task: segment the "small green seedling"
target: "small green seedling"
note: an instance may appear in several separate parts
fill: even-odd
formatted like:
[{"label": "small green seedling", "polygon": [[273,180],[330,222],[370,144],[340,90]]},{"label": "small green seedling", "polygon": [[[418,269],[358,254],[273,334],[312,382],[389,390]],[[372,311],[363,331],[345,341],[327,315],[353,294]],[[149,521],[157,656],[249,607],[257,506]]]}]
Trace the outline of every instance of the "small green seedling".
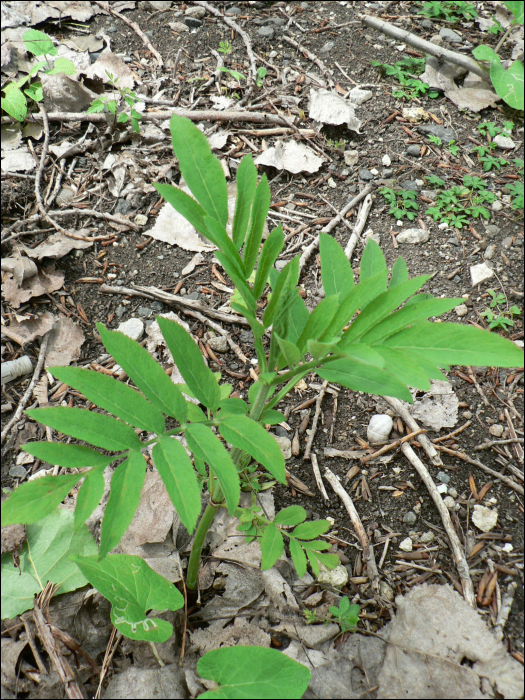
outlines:
[{"label": "small green seedling", "polygon": [[31,28],[23,34],[22,39],[26,50],[36,57],[43,56],[44,60],[36,63],[27,75],[15,82],[9,83],[2,88],[4,95],[1,99],[1,108],[16,120],[22,122],[27,114],[27,97],[36,102],[41,102],[43,98],[43,91],[41,82],[30,83],[22,92],[22,87],[47,65],[49,69],[42,71],[48,75],[62,74],[69,75],[75,75],[77,71],[75,65],[68,59],[61,57],[55,58],[52,69],[48,58],[57,56],[58,52],[50,37],[44,33]]},{"label": "small green seedling", "polygon": [[[507,332],[514,326],[514,322],[513,317],[521,314],[519,307],[515,306],[508,308],[506,296],[502,293],[496,293],[492,288],[487,291],[492,298],[489,309],[481,313],[487,320],[490,330],[500,328]],[[502,311],[499,307],[506,305],[508,310]]]},{"label": "small green seedling", "polygon": [[429,141],[434,144],[440,147],[441,145],[442,147],[442,139],[435,135],[431,134],[428,137]]},{"label": "small green seedling", "polygon": [[409,57],[405,57],[393,66],[373,60],[370,62],[373,66],[381,69],[386,75],[391,76],[398,81],[403,88],[402,90],[394,90],[392,94],[395,98],[410,100],[414,97],[419,97],[428,93],[429,97],[434,98],[439,96],[439,93],[430,89],[428,84],[423,82],[416,77],[425,70],[425,59]]},{"label": "small green seedling", "polygon": [[218,52],[221,53],[226,54],[224,55],[229,54],[232,52],[233,48],[229,41],[225,40],[226,41],[221,41],[219,47]]},{"label": "small green seedling", "polygon": [[423,3],[423,9],[418,12],[419,15],[422,15],[430,19],[443,19],[450,22],[455,23],[461,20],[470,20],[476,18],[478,15],[476,8],[472,3],[461,1],[448,1],[442,2],[433,0],[433,1]]},{"label": "small green seedling", "polygon": [[407,191],[403,190],[395,191],[390,188],[384,187],[379,191],[390,206],[389,213],[397,219],[402,219],[406,216],[410,221],[416,218],[418,209],[417,196],[417,192],[413,191]]},{"label": "small green seedling", "polygon": [[339,602],[339,607],[332,606],[328,609],[331,615],[340,627],[342,633],[350,631],[354,632],[357,628],[360,606],[356,604],[350,604],[350,601],[348,597],[343,597]]},{"label": "small green seedling", "polygon": [[485,172],[491,171],[493,167],[499,172],[502,166],[507,165],[508,161],[503,158],[494,156],[489,152],[495,144],[490,143],[489,148],[482,146],[477,146],[472,150],[478,153],[478,160],[482,165]]},{"label": "small green seedling", "polygon": [[523,210],[525,202],[524,199],[524,185],[522,181],[518,181],[514,184],[507,185],[507,190],[511,193],[512,197],[512,209],[518,209]]},{"label": "small green seedling", "polygon": [[257,69],[256,83],[257,87],[262,87],[264,78],[266,76],[267,72],[267,71],[266,67],[262,66]]},{"label": "small green seedling", "polygon": [[451,139],[448,143],[448,148],[451,154],[456,158],[460,150],[460,146],[456,145],[456,141]]},{"label": "small green seedling", "polygon": [[499,134],[510,137],[514,126],[513,122],[508,121],[504,123],[503,127],[499,127],[493,122],[485,122],[477,126],[478,131],[483,135],[489,135],[492,139]]},{"label": "small green seedling", "polygon": [[[139,123],[143,116],[135,109],[135,104],[140,101],[135,92],[128,88],[122,88],[117,85],[119,78],[115,79],[113,75],[106,70],[109,81],[113,88],[119,92],[130,109],[129,115],[125,112],[120,112],[117,118],[117,123],[126,124],[130,118],[134,132],[138,134],[140,132]],[[98,113],[102,112],[105,106],[114,115],[116,114],[118,105],[116,100],[101,96],[93,101],[86,113]]]}]

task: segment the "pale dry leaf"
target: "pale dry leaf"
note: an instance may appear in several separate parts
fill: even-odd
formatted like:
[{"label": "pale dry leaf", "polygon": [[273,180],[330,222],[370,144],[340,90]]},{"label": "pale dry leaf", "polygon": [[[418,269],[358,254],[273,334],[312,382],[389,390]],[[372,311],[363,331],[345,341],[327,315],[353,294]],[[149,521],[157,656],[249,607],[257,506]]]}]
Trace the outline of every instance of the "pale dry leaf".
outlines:
[{"label": "pale dry leaf", "polygon": [[[30,248],[26,246],[21,246],[28,257],[40,260],[44,258],[53,258],[58,259],[63,257],[68,254],[71,250],[81,250],[86,249],[92,246],[94,242],[74,239],[59,232],[57,232],[38,245],[34,248]],[[87,237],[95,229],[81,229],[75,232],[82,236]]]},{"label": "pale dry leaf", "polygon": [[80,112],[85,111],[98,96],[97,94],[86,87],[70,76],[61,73],[53,75],[47,75],[43,73],[40,75],[42,84],[44,99],[44,106],[48,112]]},{"label": "pale dry leaf", "polygon": [[354,107],[351,103],[335,93],[328,90],[322,89],[318,91],[311,89],[310,94],[309,117],[322,124],[330,124],[337,125],[346,124],[348,128],[360,134],[361,121],[355,115],[355,111]]},{"label": "pale dry leaf", "polygon": [[49,403],[48,392],[48,387],[49,381],[47,373],[45,373],[38,383],[35,386],[33,390],[33,396],[38,402],[39,406],[41,406]]},{"label": "pale dry leaf", "polygon": [[57,366],[67,366],[80,358],[80,349],[85,340],[84,334],[80,326],[71,319],[61,314],[53,327],[49,336],[48,345],[46,353],[46,363],[48,367]]},{"label": "pale dry leaf", "polygon": [[22,286],[18,286],[11,273],[7,273],[2,286],[2,293],[4,297],[15,309],[32,298],[56,291],[63,286],[65,274],[63,271],[56,271],[52,267],[45,270],[39,270],[37,275],[23,282]]},{"label": "pale dry leaf", "polygon": [[444,427],[450,428],[456,425],[458,418],[458,413],[459,401],[450,383],[439,380],[431,380],[431,388],[427,394],[420,400],[414,402],[410,409],[410,412],[416,420],[420,421],[425,425],[435,430],[440,430]]},{"label": "pale dry leaf", "polygon": [[490,90],[473,88],[460,88],[453,90],[447,90],[445,94],[447,98],[451,100],[459,109],[468,109],[474,112],[478,112],[489,107],[496,107],[501,98],[494,92]]},{"label": "pale dry leaf", "polygon": [[133,88],[135,81],[131,70],[120,57],[116,56],[110,49],[106,48],[86,73],[87,77],[92,79],[101,78],[106,84],[108,80],[107,72],[113,75],[113,78],[118,81],[117,85],[121,88]]},{"label": "pale dry leaf", "polygon": [[10,326],[2,326],[2,333],[22,346],[29,342],[33,342],[37,337],[41,337],[50,330],[56,322],[57,318],[47,311],[41,316],[15,323],[11,323]]},{"label": "pale dry leaf", "polygon": [[264,165],[287,171],[296,174],[300,172],[306,172],[313,173],[318,171],[323,163],[323,159],[316,155],[314,151],[305,145],[292,140],[285,142],[280,142],[265,151],[257,157],[254,161],[256,165]]}]

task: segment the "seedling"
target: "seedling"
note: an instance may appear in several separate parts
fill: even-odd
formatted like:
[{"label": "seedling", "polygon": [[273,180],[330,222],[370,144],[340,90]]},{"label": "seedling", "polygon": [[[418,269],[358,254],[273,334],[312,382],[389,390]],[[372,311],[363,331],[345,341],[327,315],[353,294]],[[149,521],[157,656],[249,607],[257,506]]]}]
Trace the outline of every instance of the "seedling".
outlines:
[{"label": "seedling", "polygon": [[[126,124],[130,118],[134,132],[138,134],[140,132],[139,123],[143,116],[134,108],[136,103],[140,101],[135,92],[128,88],[122,88],[117,85],[119,78],[114,78],[114,76],[106,70],[109,81],[113,88],[119,92],[130,109],[129,115],[125,112],[120,112],[117,118],[117,123]],[[118,107],[117,101],[103,95],[94,100],[86,113],[101,113],[106,106],[110,113],[115,115]]]},{"label": "seedling", "polygon": [[348,631],[355,631],[357,628],[360,606],[356,604],[351,605],[348,597],[343,597],[339,602],[339,607],[332,606],[328,609],[336,622],[340,625],[342,634]]},{"label": "seedling", "polygon": [[26,96],[36,102],[41,102],[43,98],[43,91],[41,82],[32,83],[22,91],[22,87],[47,65],[50,69],[43,71],[48,75],[62,74],[69,75],[76,75],[76,66],[68,59],[61,57],[57,57],[52,68],[49,62],[49,57],[57,56],[58,52],[50,37],[44,33],[31,28],[23,34],[22,39],[26,50],[36,57],[43,56],[45,60],[37,62],[31,69],[28,75],[21,78],[16,82],[9,83],[1,89],[5,96],[1,98],[1,108],[12,117],[21,122],[25,119],[27,112],[27,103]]},{"label": "seedling", "polygon": [[461,148],[457,145],[455,140],[450,140],[448,143],[448,147],[451,154],[456,158]]},{"label": "seedling", "polygon": [[220,71],[228,74],[233,78],[239,82],[242,80],[246,80],[246,76],[243,74],[237,71],[224,67],[220,67],[219,69]]},{"label": "seedling", "polygon": [[232,52],[233,48],[231,44],[230,44],[228,40],[224,41],[221,41],[220,44],[218,51],[220,53],[226,54],[230,54]]},{"label": "seedling", "polygon": [[[515,306],[509,308],[506,297],[503,293],[496,293],[493,289],[489,289],[488,293],[492,298],[489,308],[480,314],[487,319],[490,330],[500,328],[507,332],[514,326],[514,322],[513,317],[521,314],[519,307]],[[506,310],[500,310],[501,306],[507,306]]]},{"label": "seedling", "polygon": [[[241,300],[230,304],[234,312],[244,317],[252,330],[259,374],[245,397],[229,398],[233,387],[209,370],[195,341],[179,324],[158,315],[159,328],[185,383],[181,390],[143,347],[125,335],[96,324],[103,345],[128,376],[131,386],[94,370],[52,366],[50,373],[107,413],[68,407],[49,407],[25,411],[28,417],[85,444],[42,442],[25,443],[24,450],[42,460],[75,471],[22,484],[2,505],[2,524],[34,523],[51,514],[79,481],[84,480],[78,492],[74,517],[75,531],[80,530],[104,495],[104,468],[116,463],[101,528],[99,556],[76,555],[73,559],[86,578],[112,601],[112,623],[128,637],[164,642],[173,630],[162,620],[148,617],[148,610],[176,609],[182,603],[174,588],[133,558],[111,554],[130,524],[138,506],[146,471],[146,455],[150,456],[189,535],[194,535],[186,576],[186,591],[196,597],[202,549],[210,526],[223,509],[239,517],[239,528],[260,544],[263,570],[273,567],[286,548],[300,578],[309,569],[318,577],[320,564],[332,569],[340,562],[326,541],[317,539],[331,527],[327,520],[308,522],[300,505],[280,510],[273,520],[259,510],[255,488],[250,508],[240,506],[241,484],[252,485],[257,473],[262,484],[267,478],[286,485],[285,461],[277,442],[264,426],[285,418],[276,408],[301,379],[312,373],[354,391],[390,396],[413,403],[408,385],[428,392],[431,378],[442,378],[440,370],[452,364],[519,367],[523,362],[521,350],[507,339],[472,326],[427,321],[454,309],[463,299],[443,299],[419,292],[431,278],[431,274],[410,279],[402,257],[394,265],[390,282],[384,254],[376,243],[369,241],[362,255],[358,284],[341,246],[329,234],[320,234],[321,277],[326,296],[310,315],[298,291],[299,257],[291,259],[280,272],[274,266],[285,241],[280,225],[261,243],[272,196],[266,176],[257,182],[257,170],[250,155],[243,158],[237,171],[237,194],[231,237],[227,234],[228,194],[223,169],[204,136],[190,120],[174,114],[170,124],[174,151],[183,177],[193,197],[172,185],[155,183],[156,191],[217,248],[216,257],[238,292]],[[199,400],[199,406],[184,398],[188,391]],[[241,657],[241,647],[230,651]]]},{"label": "seedling", "polygon": [[514,184],[510,184],[506,187],[513,197],[512,200],[512,209],[524,209],[524,185],[522,181],[518,181]]},{"label": "seedling", "polygon": [[[491,171],[493,167],[499,172],[502,166],[507,165],[508,161],[503,158],[499,157],[495,157],[488,152],[492,149],[484,147],[479,146],[472,149],[478,153],[478,158],[479,162],[483,165],[483,170],[486,172]],[[488,144],[492,147],[494,144]]]},{"label": "seedling", "polygon": [[447,1],[445,2],[432,1],[423,3],[423,9],[417,13],[431,19],[443,19],[455,23],[462,19],[467,20],[473,19],[478,16],[477,10],[472,3],[457,1]]},{"label": "seedling", "polygon": [[514,123],[509,121],[505,123],[502,128],[498,126],[493,122],[485,122],[477,126],[479,132],[484,135],[488,134],[492,139],[499,134],[502,134],[506,136],[510,136],[514,127]]},{"label": "seedling", "polygon": [[393,215],[396,219],[401,219],[406,216],[410,221],[416,218],[418,209],[417,196],[417,192],[413,191],[407,191],[403,190],[395,191],[390,188],[384,187],[379,191],[390,205],[390,208],[388,213]]},{"label": "seedling", "polygon": [[267,71],[266,67],[262,66],[257,69],[256,83],[257,87],[262,87],[263,85],[263,80],[267,73]]},{"label": "seedling", "polygon": [[440,147],[441,145],[442,147],[442,140],[438,136],[431,134],[428,137],[430,142]]},{"label": "seedling", "polygon": [[429,97],[434,98],[439,96],[439,93],[430,89],[428,84],[423,82],[416,77],[423,72],[425,67],[425,59],[421,59],[409,57],[405,57],[393,66],[373,60],[370,62],[373,66],[379,68],[387,75],[392,76],[403,86],[403,90],[396,90],[392,93],[394,97],[408,100],[428,93]]}]

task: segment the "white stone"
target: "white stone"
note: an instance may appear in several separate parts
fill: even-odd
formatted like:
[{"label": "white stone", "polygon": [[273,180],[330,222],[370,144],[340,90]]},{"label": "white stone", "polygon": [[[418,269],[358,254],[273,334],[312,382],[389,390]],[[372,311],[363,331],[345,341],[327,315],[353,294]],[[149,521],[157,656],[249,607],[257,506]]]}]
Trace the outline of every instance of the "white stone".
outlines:
[{"label": "white stone", "polygon": [[344,152],[344,156],[345,164],[351,167],[356,165],[358,161],[359,157],[359,154],[357,150],[348,150]]},{"label": "white stone", "polygon": [[389,155],[387,154],[385,154],[382,158],[382,163],[385,167],[389,167],[391,164],[391,159]]},{"label": "white stone", "polygon": [[142,214],[138,214],[134,219],[134,223],[140,226],[144,226],[147,224],[148,218],[148,217]]},{"label": "white stone", "polygon": [[399,549],[405,552],[411,552],[413,549],[413,545],[412,541],[410,537],[408,537],[401,542],[399,546]]},{"label": "white stone", "polygon": [[503,208],[503,203],[500,201],[494,201],[491,206],[492,211],[498,212],[502,210]]},{"label": "white stone", "polygon": [[429,238],[429,232],[419,228],[412,228],[404,231],[399,234],[395,239],[400,243],[406,243],[417,244],[424,243],[428,242]]},{"label": "white stone", "polygon": [[447,485],[445,484],[439,484],[437,487],[437,491],[441,494],[443,494],[447,493]]},{"label": "white stone", "polygon": [[229,350],[229,346],[226,337],[222,336],[211,338],[207,341],[212,351],[220,353],[227,353]]},{"label": "white stone", "polygon": [[367,438],[371,444],[375,444],[385,442],[387,441],[393,426],[393,421],[391,417],[387,415],[374,415],[370,420],[367,430]]},{"label": "white stone", "polygon": [[203,19],[206,13],[205,7],[195,6],[191,6],[186,9],[185,14],[187,16],[193,17],[199,19]]},{"label": "white stone", "polygon": [[370,169],[370,172],[375,176],[379,175],[379,171],[375,168],[371,168],[373,169]]},{"label": "white stone", "polygon": [[286,460],[290,459],[292,455],[291,442],[289,438],[285,437],[281,437],[273,435],[274,438],[278,443],[284,458]]},{"label": "white stone", "polygon": [[120,324],[117,329],[119,331],[136,341],[138,341],[142,338],[144,331],[144,325],[143,321],[137,318],[132,318],[127,321]]},{"label": "white stone", "polygon": [[516,346],[524,350],[525,344],[523,340],[515,340],[514,342]]},{"label": "white stone", "polygon": [[427,544],[431,542],[435,539],[435,536],[433,532],[429,531],[427,531],[421,536],[420,541],[422,543]]},{"label": "white stone", "polygon": [[515,149],[516,145],[512,139],[502,134],[498,134],[492,141],[500,148],[506,150],[511,149]]},{"label": "white stone", "polygon": [[496,526],[498,518],[498,514],[497,510],[488,508],[480,505],[475,505],[472,517],[472,522],[483,532],[489,532]]},{"label": "white stone", "polygon": [[330,570],[327,569],[320,563],[320,573],[317,579],[317,583],[338,589],[342,589],[348,582],[349,576],[347,569],[341,564],[334,569]]},{"label": "white stone", "polygon": [[446,496],[443,500],[446,507],[450,510],[454,509],[455,505],[455,501],[452,497],[448,496]]},{"label": "white stone", "polygon": [[460,306],[455,307],[455,312],[459,318],[466,316],[468,313],[468,307],[464,304],[458,305]]},{"label": "white stone", "polygon": [[480,264],[472,266],[470,270],[472,286],[478,285],[494,276],[494,270],[485,263],[480,263]]},{"label": "white stone", "polygon": [[494,425],[490,426],[489,431],[490,435],[497,438],[501,438],[503,434],[504,430],[504,426],[496,424],[497,425]]},{"label": "white stone", "polygon": [[168,25],[173,31],[178,32],[189,33],[190,29],[189,28],[185,23],[177,21],[173,21],[175,22],[169,22]]}]

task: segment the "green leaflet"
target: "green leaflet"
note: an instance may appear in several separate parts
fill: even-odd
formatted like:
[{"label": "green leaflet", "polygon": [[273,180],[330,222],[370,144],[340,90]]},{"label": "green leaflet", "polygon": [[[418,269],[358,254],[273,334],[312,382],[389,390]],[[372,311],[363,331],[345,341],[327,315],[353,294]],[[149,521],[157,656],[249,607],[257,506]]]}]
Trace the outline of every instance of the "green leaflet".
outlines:
[{"label": "green leaflet", "polygon": [[302,507],[297,505],[293,505],[283,509],[278,513],[276,515],[273,521],[274,525],[293,526],[298,525],[306,520],[307,514],[306,510]]},{"label": "green leaflet", "polygon": [[168,348],[172,354],[174,360],[190,390],[201,403],[213,411],[218,409],[221,399],[219,387],[211,370],[205,365],[204,360],[198,347],[194,341],[185,330],[177,323],[159,316],[157,319]]},{"label": "green leaflet", "polygon": [[296,343],[308,321],[310,316],[309,312],[305,305],[304,301],[296,288],[292,292],[292,303],[290,307],[287,328],[287,335],[286,339],[291,342]]},{"label": "green leaflet", "polygon": [[[319,360],[327,356],[331,353],[337,351],[336,345],[341,341],[337,338],[331,341],[327,342],[322,342],[310,340],[307,343],[307,350],[311,355],[313,360]],[[345,353],[340,353],[343,355]]]},{"label": "green leaflet", "polygon": [[261,569],[264,571],[271,569],[282,554],[284,550],[284,542],[283,537],[279,529],[272,524],[270,524],[265,529],[262,536],[259,541],[261,548]]},{"label": "green leaflet", "polygon": [[130,424],[143,430],[159,433],[165,432],[165,422],[162,413],[136,391],[125,384],[107,375],[90,370],[71,367],[54,367],[48,371],[61,381],[84,394],[87,398],[98,406],[120,418]]},{"label": "green leaflet", "polygon": [[99,558],[105,557],[113,548],[117,546],[132,520],[140,501],[140,497],[146,471],[146,462],[141,452],[130,452],[128,457],[115,471],[112,477],[110,494],[102,522]]},{"label": "green leaflet", "polygon": [[74,515],[75,532],[79,531],[83,524],[91,515],[96,507],[100,502],[104,493],[105,484],[103,472],[103,468],[99,467],[91,470],[83,475],[85,478],[77,496],[77,502]]},{"label": "green leaflet", "polygon": [[392,273],[390,282],[389,286],[389,290],[391,290],[403,283],[408,281],[409,278],[407,266],[405,261],[402,257],[398,257],[392,269]]},{"label": "green leaflet", "polygon": [[379,245],[370,238],[363,253],[360,269],[360,280],[361,282],[382,273],[387,271],[386,261]]},{"label": "green leaflet", "polygon": [[241,295],[246,305],[247,309],[251,312],[255,311],[257,305],[251,289],[244,279],[244,274],[240,275],[236,264],[232,262],[226,254],[219,250],[216,254],[217,258]]},{"label": "green leaflet", "polygon": [[278,276],[271,298],[266,308],[263,319],[264,327],[268,328],[273,322],[284,295],[289,291],[296,287],[299,275],[299,257],[294,257],[284,268]]},{"label": "green leaflet", "polygon": [[356,312],[364,307],[377,296],[386,291],[387,272],[385,271],[358,283],[345,298],[341,300],[338,308],[330,324],[323,334],[319,339],[323,341],[339,336]]},{"label": "green leaflet", "polygon": [[406,386],[399,381],[392,375],[384,370],[380,370],[373,366],[354,361],[344,359],[330,362],[316,371],[320,377],[333,383],[338,383],[352,390],[381,395],[392,396],[413,403],[412,397]]},{"label": "green leaflet", "polygon": [[344,335],[342,345],[354,342],[375,326],[403,302],[421,288],[428,280],[431,276],[421,276],[400,284],[393,289],[383,293],[373,299],[364,309],[351,325],[349,329]]},{"label": "green leaflet", "polygon": [[312,540],[322,534],[325,534],[330,528],[330,523],[326,520],[319,520],[317,521],[304,522],[296,526],[295,529],[289,533],[290,537],[302,540]]},{"label": "green leaflet", "polygon": [[[153,185],[160,195],[196,229],[204,237],[209,238],[208,232],[204,223],[205,211],[194,199],[183,191],[176,187],[168,184],[154,183]],[[212,239],[212,243],[217,244]]]},{"label": "green leaflet", "polygon": [[430,387],[430,383],[428,375],[426,371],[417,365],[414,358],[410,361],[405,354],[393,349],[382,346],[377,346],[373,349],[383,358],[385,370],[394,376],[405,385],[417,388],[426,392]]},{"label": "green leaflet", "polygon": [[180,170],[185,181],[195,198],[210,217],[217,219],[222,226],[226,226],[228,218],[227,195],[227,188],[225,176],[219,160],[213,156],[210,146],[206,138],[188,118],[172,115],[170,123],[170,128],[174,153],[179,161]]},{"label": "green leaflet", "polygon": [[281,483],[286,484],[284,459],[279,446],[275,439],[265,431],[261,424],[245,416],[233,415],[227,417],[219,424],[219,430],[222,436],[226,441],[250,454],[255,460],[261,464]]},{"label": "green leaflet", "polygon": [[276,425],[286,420],[284,415],[278,411],[270,409],[266,409],[261,416],[260,421],[263,425]]},{"label": "green leaflet", "polygon": [[236,272],[239,278],[243,279],[243,264],[240,256],[232,241],[228,235],[224,227],[214,218],[206,216],[204,220],[206,229],[213,237],[214,242],[223,254],[227,256],[232,266],[234,266]]},{"label": "green leaflet", "polygon": [[87,447],[78,445],[70,445],[62,443],[53,443],[45,441],[43,442],[35,442],[22,445],[24,451],[46,462],[68,468],[99,467],[106,467],[119,457],[104,455],[97,451]]},{"label": "green leaflet", "polygon": [[334,350],[334,354],[343,356],[356,361],[382,369],[385,363],[383,358],[376,348],[369,347],[369,346],[357,343],[344,346],[341,342]]},{"label": "green leaflet", "polygon": [[376,326],[364,334],[361,341],[368,344],[378,343],[408,326],[416,322],[427,319],[432,316],[438,316],[451,310],[463,302],[463,299],[438,299],[430,298],[425,294],[420,294],[411,298],[403,308],[388,316]]},{"label": "green leaflet", "polygon": [[416,324],[387,339],[381,344],[402,351],[414,352],[422,355],[429,361],[439,365],[446,364],[487,366],[502,367],[523,367],[523,352],[512,342],[493,333],[469,326],[449,323],[435,323],[424,321]]},{"label": "green leaflet", "polygon": [[275,336],[282,353],[283,353],[287,366],[294,367],[299,364],[303,357],[303,353],[299,351],[298,347],[289,341],[281,338],[275,333]]},{"label": "green leaflet", "polygon": [[191,451],[200,459],[208,464],[213,470],[219,481],[230,515],[233,515],[238,505],[240,496],[240,485],[237,470],[230,456],[220,441],[213,433],[210,428],[199,423],[189,425],[185,433]]},{"label": "green leaflet", "polygon": [[184,598],[174,585],[148,566],[141,557],[124,554],[115,554],[98,561],[96,556],[90,557],[73,556],[73,560],[86,578],[112,604],[111,619],[114,626],[124,635],[132,639],[157,643],[162,643],[168,640],[173,633],[173,627],[168,621],[146,615],[149,610],[163,611],[168,610],[176,611],[184,606]]},{"label": "green leaflet", "polygon": [[249,228],[244,247],[243,259],[245,276],[247,278],[251,275],[257,259],[262,238],[264,226],[269,209],[271,200],[271,194],[266,175],[263,175],[257,187],[252,207]]},{"label": "green leaflet", "polygon": [[122,333],[107,330],[103,324],[98,323],[97,327],[105,347],[115,360],[125,371],[144,395],[163,413],[176,419],[181,423],[185,422],[187,414],[186,402],[179,391],[171,381],[170,377],[165,373],[161,365],[157,363],[149,353],[136,342]]},{"label": "green leaflet", "polygon": [[284,245],[284,235],[280,225],[272,231],[265,242],[262,249],[259,259],[253,292],[255,299],[259,299],[263,292],[267,282],[269,273],[281,251]]},{"label": "green leaflet", "polygon": [[339,306],[339,295],[328,296],[319,303],[314,309],[310,315],[308,320],[297,342],[298,349],[304,352],[308,340],[319,340],[330,325]]},{"label": "green leaflet", "polygon": [[297,573],[299,578],[302,578],[305,574],[307,570],[307,561],[306,556],[302,547],[300,543],[293,539],[289,539],[289,545],[290,553]]},{"label": "green leaflet", "polygon": [[56,476],[47,476],[25,483],[13,492],[1,506],[1,519],[2,527],[16,523],[31,524],[51,514],[63,500],[83,475],[79,473]]},{"label": "green leaflet", "polygon": [[322,280],[325,293],[327,297],[339,294],[341,299],[344,299],[354,286],[354,278],[351,266],[342,248],[333,237],[327,234],[321,233],[319,245],[321,262]]},{"label": "green leaflet", "polygon": [[141,448],[140,440],[131,427],[127,424],[105,415],[78,408],[60,407],[51,407],[29,410],[25,413],[31,418],[58,431],[89,443],[97,447],[111,451],[120,451]]},{"label": "green leaflet", "polygon": [[221,414],[246,415],[248,411],[249,407],[247,403],[243,400],[238,398],[229,398],[222,401],[220,405]]},{"label": "green leaflet", "polygon": [[201,508],[200,489],[197,482],[197,478],[192,464],[183,446],[176,438],[165,437],[159,439],[153,450],[153,459],[172,502],[176,509],[183,524],[191,535],[194,531]]},{"label": "green leaflet", "polygon": [[233,242],[237,250],[241,248],[244,242],[257,183],[257,171],[250,154],[242,158],[237,171],[236,186],[237,184],[237,192],[235,210],[233,222],[232,235]]}]

